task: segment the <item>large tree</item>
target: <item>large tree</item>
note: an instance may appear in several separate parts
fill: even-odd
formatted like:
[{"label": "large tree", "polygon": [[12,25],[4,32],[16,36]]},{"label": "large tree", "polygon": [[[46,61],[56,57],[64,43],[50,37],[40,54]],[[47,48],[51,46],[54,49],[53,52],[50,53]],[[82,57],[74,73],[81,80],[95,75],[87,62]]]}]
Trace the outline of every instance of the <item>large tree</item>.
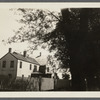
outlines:
[{"label": "large tree", "polygon": [[[62,23],[66,23],[64,31],[65,37],[69,45],[69,49],[70,54],[69,54],[71,59],[70,62],[71,71],[72,71],[73,90],[85,90],[85,89],[87,82],[84,81],[88,81],[88,87],[92,84],[94,75],[95,76],[99,76],[97,74],[97,72],[100,68],[99,69],[100,63],[99,64],[100,56],[100,52],[99,54],[100,47],[98,41],[100,40],[99,33],[100,30],[97,28],[100,27],[100,23],[99,19],[100,15],[100,9],[89,9],[83,8],[85,9],[72,9],[71,12],[73,12],[74,17],[72,17],[72,13],[70,13],[70,11],[66,9],[62,11],[63,19],[64,22]],[[88,78],[87,79],[87,80],[84,79]],[[73,28],[76,27],[75,29]],[[92,77],[92,81],[91,79]],[[73,23],[74,22],[76,23]]]},{"label": "large tree", "polygon": [[72,82],[73,90],[85,90],[86,84],[85,79],[86,79],[90,82],[91,77],[93,77],[97,74],[97,70],[100,68],[98,66],[100,65],[99,61],[100,57],[100,53],[98,51],[100,50],[99,43],[99,35],[100,29],[99,31],[100,23],[100,9],[88,9],[85,8],[81,9],[63,9],[61,14],[55,12],[51,12],[47,10],[33,9],[18,9],[18,11],[21,11],[21,15],[23,16],[20,21],[22,23],[24,23],[24,27],[23,25],[16,33],[15,36],[8,40],[9,43],[19,41],[21,42],[28,41],[34,45],[31,47],[31,51],[32,50],[38,46],[41,46],[41,44],[44,49],[46,45],[49,49],[51,51],[56,51],[55,56],[56,58],[62,62],[62,67],[69,67],[70,65],[72,76]]}]

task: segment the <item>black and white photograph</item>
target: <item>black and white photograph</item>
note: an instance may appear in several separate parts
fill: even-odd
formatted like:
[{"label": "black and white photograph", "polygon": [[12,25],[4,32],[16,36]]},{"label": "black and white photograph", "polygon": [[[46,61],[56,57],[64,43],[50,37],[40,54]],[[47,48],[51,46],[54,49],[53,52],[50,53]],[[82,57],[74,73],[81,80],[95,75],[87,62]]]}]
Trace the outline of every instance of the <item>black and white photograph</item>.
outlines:
[{"label": "black and white photograph", "polygon": [[0,92],[9,92],[13,91],[18,92],[30,92],[28,91],[35,92],[59,92],[57,91],[64,92],[73,92],[84,91],[82,92],[89,91],[100,91],[100,5],[97,7],[87,7],[89,6],[84,7],[79,5],[74,7],[69,4],[63,3],[35,3],[27,4],[29,3],[21,4],[22,3],[17,4],[13,3],[9,4],[5,3],[4,6],[0,4]]}]

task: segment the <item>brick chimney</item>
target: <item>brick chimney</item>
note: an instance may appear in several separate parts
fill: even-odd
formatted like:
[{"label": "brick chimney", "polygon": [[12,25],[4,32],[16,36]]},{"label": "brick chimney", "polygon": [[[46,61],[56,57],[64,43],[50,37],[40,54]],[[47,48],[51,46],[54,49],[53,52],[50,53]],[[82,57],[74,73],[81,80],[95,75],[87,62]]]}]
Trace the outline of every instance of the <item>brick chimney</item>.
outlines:
[{"label": "brick chimney", "polygon": [[9,48],[9,51],[7,52],[11,53],[12,49],[13,48]]},{"label": "brick chimney", "polygon": [[23,54],[24,57],[26,57],[26,53],[28,52],[24,51]]}]

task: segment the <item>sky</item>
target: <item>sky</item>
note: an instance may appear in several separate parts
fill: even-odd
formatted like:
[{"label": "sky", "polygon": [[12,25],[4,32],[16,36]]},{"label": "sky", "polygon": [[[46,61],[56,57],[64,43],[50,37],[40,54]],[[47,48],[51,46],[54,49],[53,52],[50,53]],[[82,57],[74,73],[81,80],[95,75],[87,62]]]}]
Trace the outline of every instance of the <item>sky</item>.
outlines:
[{"label": "sky", "polygon": [[17,30],[19,28],[19,24],[16,20],[15,16],[13,14],[9,9],[1,8],[0,9],[0,59],[8,50],[8,48],[13,47],[15,48],[13,49],[18,48],[19,48],[19,46],[15,44],[13,44],[9,45],[11,44],[6,45],[8,44],[5,45],[2,41],[2,40],[6,40],[10,37],[14,35],[14,31],[12,30]]},{"label": "sky", "polygon": [[[0,58],[5,55],[8,51],[9,48],[12,48],[12,52],[17,51],[15,52],[21,53],[25,50],[27,50],[28,44],[26,42],[22,43],[18,43],[6,44],[3,42],[1,41],[4,40],[6,41],[9,37],[11,37],[15,34],[14,30],[17,31],[19,27],[20,28],[21,26],[22,25],[15,20],[20,18],[20,16],[14,15],[13,11],[9,10],[10,8],[14,8],[13,5],[9,5],[8,7],[4,5],[2,8],[0,5]],[[43,65],[44,62],[45,64],[46,62],[46,58],[49,53],[49,51],[45,50],[39,48],[39,49],[33,52],[33,54],[29,55],[34,58],[40,54],[41,51],[42,53],[41,59]],[[41,6],[40,8],[40,5],[35,6],[37,5],[33,6],[35,7],[31,7],[32,8],[34,8],[47,9],[52,11],[56,11],[60,12],[60,8],[58,7],[53,9],[52,7],[49,8],[45,6]],[[30,8],[26,6],[24,7],[26,8]],[[16,6],[15,8],[20,8]],[[39,59],[38,59],[39,61],[41,60]]]}]

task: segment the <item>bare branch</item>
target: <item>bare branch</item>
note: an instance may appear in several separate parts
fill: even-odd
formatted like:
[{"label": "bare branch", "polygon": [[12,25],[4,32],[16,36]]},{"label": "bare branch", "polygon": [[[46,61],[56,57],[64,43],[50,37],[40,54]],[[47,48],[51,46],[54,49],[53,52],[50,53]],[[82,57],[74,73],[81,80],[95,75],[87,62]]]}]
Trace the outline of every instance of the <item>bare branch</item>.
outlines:
[{"label": "bare branch", "polygon": [[59,18],[51,12],[52,11],[47,10],[50,14],[54,16],[58,21],[61,21],[60,18]]}]

